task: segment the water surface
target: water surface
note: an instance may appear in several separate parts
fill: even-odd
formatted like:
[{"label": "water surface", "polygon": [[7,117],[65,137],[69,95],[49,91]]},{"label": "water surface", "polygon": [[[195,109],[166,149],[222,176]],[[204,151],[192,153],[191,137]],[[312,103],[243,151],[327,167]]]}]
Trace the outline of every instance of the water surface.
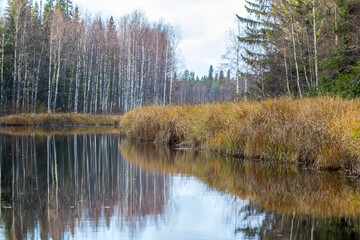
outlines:
[{"label": "water surface", "polygon": [[186,150],[171,150],[164,147],[141,143],[136,144],[125,141],[111,131],[105,133],[88,133],[81,131],[63,134],[39,131],[10,133],[0,135],[0,170],[1,176],[0,239],[184,239],[360,239],[360,182],[355,178],[347,177],[339,174],[301,169],[291,166],[222,158]]}]

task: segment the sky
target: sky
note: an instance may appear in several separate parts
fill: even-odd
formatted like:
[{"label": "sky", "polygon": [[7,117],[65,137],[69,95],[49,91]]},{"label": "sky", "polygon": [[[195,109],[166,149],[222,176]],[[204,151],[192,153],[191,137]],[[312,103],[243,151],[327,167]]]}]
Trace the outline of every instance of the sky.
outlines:
[{"label": "sky", "polygon": [[[235,14],[242,16],[247,16],[244,6],[246,0],[72,0],[74,6],[78,5],[82,13],[90,13],[93,15],[101,14],[104,18],[109,18],[110,16],[119,17],[137,10],[142,10],[150,21],[157,21],[161,20],[172,25],[180,25],[181,31],[182,39],[178,47],[180,54],[180,59],[179,70],[183,71],[186,69],[193,72],[200,77],[204,75],[208,75],[210,65],[214,66],[215,71],[219,69],[222,62],[223,64],[222,56],[226,51],[226,40],[229,29],[236,27],[236,18]],[[7,0],[1,0],[2,6]]]},{"label": "sky", "polygon": [[236,27],[236,18],[235,14],[245,15],[244,5],[246,0],[116,0],[73,0],[73,6],[78,5],[82,12],[88,12],[95,15],[100,13],[104,17],[114,16],[115,18],[130,13],[135,10],[142,10],[150,21],[156,21],[163,19],[165,23],[173,25],[179,25],[182,33],[182,39],[178,46],[182,57],[181,60],[180,69],[194,71],[196,75],[201,76],[208,74],[209,66],[213,64],[215,71],[222,61],[221,57],[226,51],[226,38],[229,28]]}]

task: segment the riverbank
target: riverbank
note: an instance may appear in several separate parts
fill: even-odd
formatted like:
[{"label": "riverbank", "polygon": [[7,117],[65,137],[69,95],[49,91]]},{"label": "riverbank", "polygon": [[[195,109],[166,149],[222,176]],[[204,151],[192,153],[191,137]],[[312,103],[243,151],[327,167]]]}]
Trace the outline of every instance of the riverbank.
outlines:
[{"label": "riverbank", "polygon": [[28,135],[35,136],[53,136],[72,135],[77,134],[75,135],[94,134],[119,134],[119,130],[117,127],[104,125],[102,126],[86,126],[80,125],[78,126],[74,126],[62,127],[64,126],[50,127],[23,126],[7,127],[0,127],[0,134],[4,135],[15,136],[24,136]]},{"label": "riverbank", "polygon": [[0,126],[31,126],[52,127],[61,126],[59,127],[70,126],[80,126],[78,125],[87,126],[118,126],[120,122],[121,116],[117,115],[103,115],[73,114],[69,114],[65,113],[55,114],[48,113],[46,114],[25,114],[11,115],[0,117]]},{"label": "riverbank", "polygon": [[350,172],[352,174],[360,174],[360,100],[344,100],[324,97],[295,100],[287,98],[273,99],[262,102],[245,102],[222,104],[209,104],[190,106],[169,106],[165,107],[155,106],[138,108],[124,115],[120,123],[120,129],[128,138],[155,142],[170,145],[190,147],[200,150],[204,150],[226,155],[250,158],[258,158],[269,161],[299,163],[320,169],[338,170]]}]

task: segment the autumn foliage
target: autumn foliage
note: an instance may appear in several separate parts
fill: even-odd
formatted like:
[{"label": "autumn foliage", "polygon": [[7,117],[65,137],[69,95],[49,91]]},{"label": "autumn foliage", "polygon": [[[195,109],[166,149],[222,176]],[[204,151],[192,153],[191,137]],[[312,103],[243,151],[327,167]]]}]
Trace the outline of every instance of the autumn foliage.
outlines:
[{"label": "autumn foliage", "polygon": [[273,99],[261,102],[242,102],[222,104],[210,104],[190,106],[169,106],[165,107],[155,106],[138,108],[124,115],[120,123],[121,131],[129,138],[156,142],[166,144],[191,147],[202,150],[209,150],[215,153],[284,162],[301,163],[322,169],[343,170],[358,174],[360,170],[360,100],[344,100],[325,97],[323,98],[310,98],[298,100],[287,98]]},{"label": "autumn foliage", "polygon": [[59,127],[82,125],[93,126],[108,125],[117,126],[120,121],[120,115],[101,115],[79,114],[53,114],[49,113],[47,114],[22,114],[5,116],[0,118],[0,126],[40,126],[44,127],[51,126],[61,126]]}]

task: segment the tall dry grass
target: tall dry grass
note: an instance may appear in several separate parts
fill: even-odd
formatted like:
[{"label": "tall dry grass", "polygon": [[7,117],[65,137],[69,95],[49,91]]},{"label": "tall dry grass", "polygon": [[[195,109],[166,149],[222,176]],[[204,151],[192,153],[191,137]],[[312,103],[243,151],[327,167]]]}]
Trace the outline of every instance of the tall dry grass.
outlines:
[{"label": "tall dry grass", "polygon": [[62,126],[72,126],[76,125],[99,126],[103,126],[107,125],[118,126],[120,121],[121,116],[113,115],[99,115],[77,114],[69,114],[65,113],[57,114],[45,113],[47,114],[22,114],[5,116],[0,118],[0,126]]},{"label": "tall dry grass", "polygon": [[77,126],[61,127],[63,126],[57,127],[38,127],[28,126],[24,127],[16,126],[14,127],[0,127],[0,134],[15,136],[24,136],[28,135],[35,136],[33,135],[40,136],[67,135],[71,135],[78,134],[76,135],[91,134],[119,134],[119,129],[113,126]]},{"label": "tall dry grass", "polygon": [[155,106],[138,108],[124,115],[120,123],[120,129],[129,138],[153,141],[160,143],[182,145],[224,154],[248,157],[274,161],[299,162],[312,165],[317,168],[340,170],[345,170],[360,174],[360,100],[346,100],[324,97],[322,98],[309,98],[297,100],[287,98],[273,99],[261,102],[243,102],[223,104],[210,104],[191,106],[171,106],[165,107]]}]

